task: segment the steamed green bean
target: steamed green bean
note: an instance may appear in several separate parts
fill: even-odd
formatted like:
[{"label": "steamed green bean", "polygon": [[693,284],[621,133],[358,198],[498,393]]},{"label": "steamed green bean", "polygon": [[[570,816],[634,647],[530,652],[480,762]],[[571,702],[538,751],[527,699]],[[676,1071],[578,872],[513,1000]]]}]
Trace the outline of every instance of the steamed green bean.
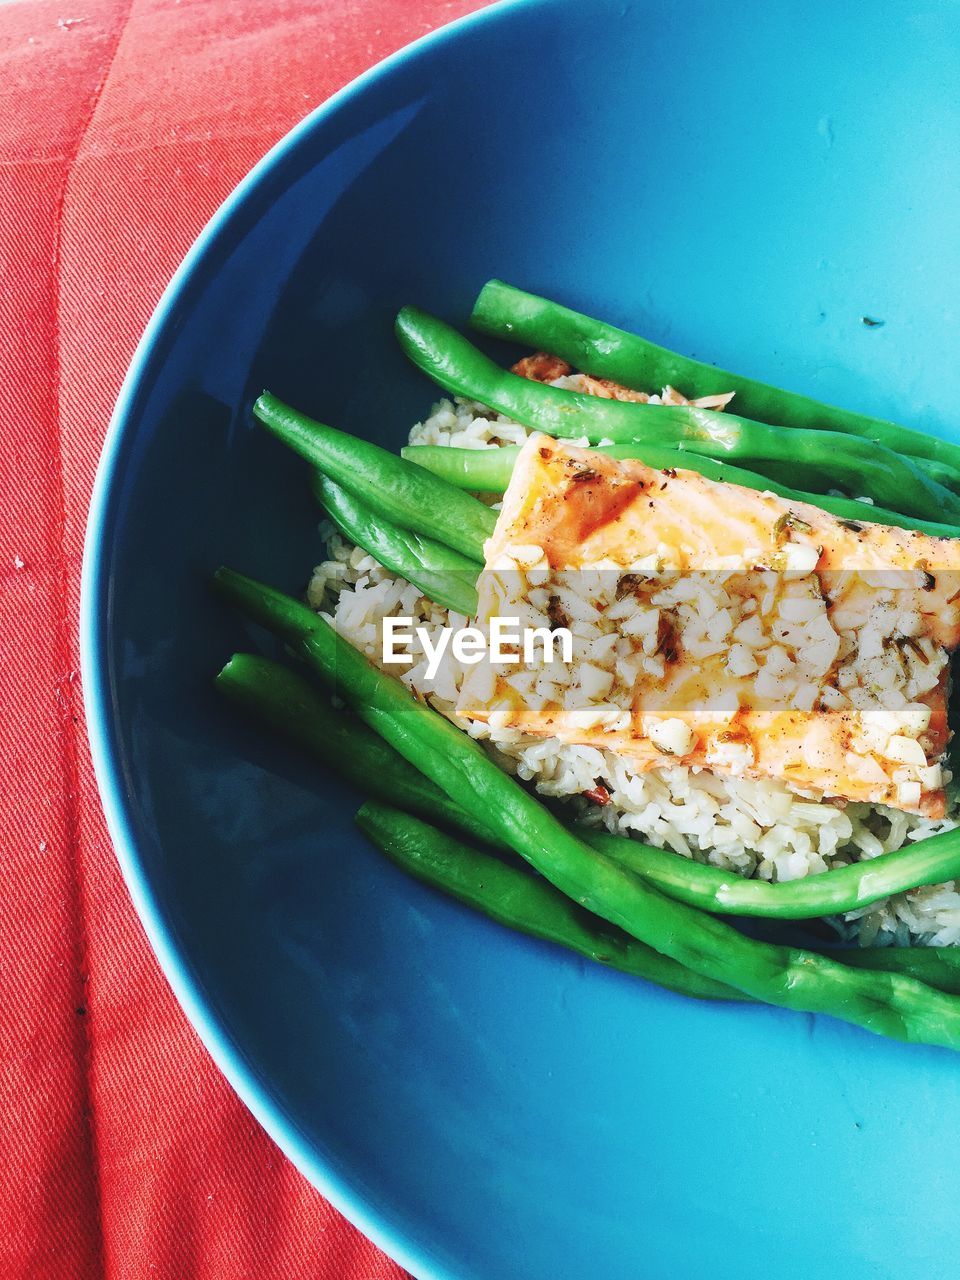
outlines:
[{"label": "steamed green bean", "polygon": [[587,912],[543,879],[479,850],[464,845],[414,817],[382,804],[366,803],[357,815],[358,824],[377,846],[404,871],[487,915],[497,922],[534,937],[554,942],[600,963],[688,996],[704,999],[746,1000],[743,993],[697,974]]},{"label": "steamed green bean", "polygon": [[888,853],[792,881],[773,883],[743,877],[731,871],[692,861],[625,836],[592,829],[581,833],[586,842],[678,900],[718,914],[796,919],[842,914],[920,886],[936,884],[960,877],[960,829],[933,836]]},{"label": "steamed green bean", "polygon": [[446,390],[478,400],[525,426],[563,437],[584,437],[596,444],[605,440],[660,445],[748,463],[763,474],[787,484],[798,481],[808,490],[822,493],[839,486],[907,515],[928,518],[933,512],[960,523],[960,497],[929,477],[916,463],[875,442],[851,435],[797,428],[788,433],[750,419],[690,406],[661,406],[604,399],[539,383],[502,369],[444,322],[408,305],[398,315],[395,328],[402,348],[414,363]]},{"label": "steamed green bean", "polygon": [[257,401],[253,411],[262,424],[280,440],[345,489],[359,497],[372,512],[400,526],[425,535],[471,557],[492,533],[496,517],[483,503],[377,445],[322,424],[291,408],[266,391]]},{"label": "steamed green bean", "polygon": [[[442,543],[394,525],[384,517],[375,515],[360,499],[318,471],[314,478],[314,491],[330,518],[344,536],[365,550],[384,566],[420,588],[429,600],[470,618],[476,614],[478,604],[476,584],[478,563]],[[476,557],[482,559],[483,549],[481,543],[476,549]]]},{"label": "steamed green bean", "polygon": [[[472,846],[468,846],[395,809],[369,802],[358,812],[358,822],[368,835],[396,864],[426,884],[453,897],[499,923],[529,935],[557,943],[608,966],[693,997],[744,1000],[743,993],[702,978],[579,908],[541,877],[535,877],[517,867]],[[823,953],[840,965],[905,974],[949,994],[960,995],[960,948],[837,947]]]},{"label": "steamed green bean", "polygon": [[357,788],[385,802],[395,804],[417,814],[451,824],[470,835],[492,844],[496,839],[486,826],[476,821],[359,720],[333,708],[328,698],[307,680],[279,662],[253,654],[236,653],[214,679],[217,692],[248,717],[294,743]]},{"label": "steamed green bean", "polygon": [[671,384],[691,398],[734,391],[736,412],[760,421],[789,428],[815,428],[872,439],[901,454],[942,463],[944,469],[933,473],[943,481],[960,479],[960,445],[878,418],[834,406],[733,373],[667,349],[638,336],[497,280],[491,280],[483,287],[471,314],[471,323],[478,331],[557,355],[582,372],[647,391]]}]

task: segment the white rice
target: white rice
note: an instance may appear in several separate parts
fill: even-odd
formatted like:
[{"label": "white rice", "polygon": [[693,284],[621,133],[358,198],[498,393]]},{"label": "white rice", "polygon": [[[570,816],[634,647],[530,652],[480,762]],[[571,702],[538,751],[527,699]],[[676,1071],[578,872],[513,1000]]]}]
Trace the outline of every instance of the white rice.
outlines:
[{"label": "white rice", "polygon": [[[958,788],[950,788],[946,817],[936,821],[884,807],[850,803],[843,808],[798,797],[782,782],[723,777],[702,769],[677,766],[636,773],[622,758],[596,748],[525,736],[517,731],[459,719],[454,712],[461,672],[446,660],[432,681],[426,679],[424,656],[414,641],[415,663],[400,677],[473,736],[484,741],[497,762],[547,796],[569,798],[583,821],[635,836],[701,862],[770,881],[792,880],[888,852],[959,824]],[[360,549],[346,542],[325,522],[328,558],[314,569],[307,600],[332,621],[342,635],[378,662],[384,616],[413,616],[416,625],[439,628],[466,622],[424,598],[416,587],[394,575]],[[960,945],[960,894],[956,881],[895,896],[833,921],[839,933],[864,945]],[[528,430],[470,400],[440,400],[427,420],[411,429],[409,443],[479,449],[524,443]],[[609,792],[610,802],[600,806],[581,797],[602,782]],[[683,403],[683,398],[668,387],[652,402]],[[557,380],[557,385],[577,388],[577,375]]]}]

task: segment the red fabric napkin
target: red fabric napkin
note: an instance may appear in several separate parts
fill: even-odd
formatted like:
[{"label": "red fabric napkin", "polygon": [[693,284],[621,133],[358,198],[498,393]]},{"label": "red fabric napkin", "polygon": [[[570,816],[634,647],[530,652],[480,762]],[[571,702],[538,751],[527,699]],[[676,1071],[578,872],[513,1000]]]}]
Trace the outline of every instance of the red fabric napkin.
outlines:
[{"label": "red fabric napkin", "polygon": [[0,724],[2,903],[0,907],[0,1123],[4,1147],[0,1180],[0,1277],[58,1280],[140,1277],[375,1280],[403,1274],[312,1190],[252,1120],[217,1072],[169,992],[128,900],[102,820],[83,727],[76,635],[82,539],[92,480],[106,424],[133,348],[163,287],[204,222],[253,163],[308,110],[394,48],[482,3],[476,0],[8,0],[0,5],[0,524]]}]

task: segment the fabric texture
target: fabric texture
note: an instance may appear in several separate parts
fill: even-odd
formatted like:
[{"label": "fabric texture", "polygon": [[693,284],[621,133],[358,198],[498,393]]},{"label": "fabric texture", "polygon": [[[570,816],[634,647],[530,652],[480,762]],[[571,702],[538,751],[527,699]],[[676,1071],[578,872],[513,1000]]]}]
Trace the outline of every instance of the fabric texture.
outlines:
[{"label": "fabric texture", "polygon": [[99,807],[83,725],[77,642],[80,563],[86,511],[105,428],[132,351],[164,286],[202,225],[254,162],[310,109],[389,51],[479,5],[480,0],[91,0],[0,0],[0,545],[0,770],[0,850],[4,871],[0,934],[0,1129],[4,1145],[0,1183],[0,1279],[170,1278],[392,1280],[404,1273],[340,1217],[279,1153],[222,1079],[176,1004],[146,942],[120,876]]}]

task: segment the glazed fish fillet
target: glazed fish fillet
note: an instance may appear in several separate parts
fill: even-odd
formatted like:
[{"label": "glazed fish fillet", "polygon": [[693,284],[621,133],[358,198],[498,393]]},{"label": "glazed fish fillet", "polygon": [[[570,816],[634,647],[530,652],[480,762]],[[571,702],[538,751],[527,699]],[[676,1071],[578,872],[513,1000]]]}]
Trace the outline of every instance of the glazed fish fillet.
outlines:
[{"label": "glazed fish fillet", "polygon": [[493,535],[486,545],[477,624],[485,626],[493,616],[518,619],[521,627],[569,630],[574,642],[571,662],[517,653],[518,661],[468,667],[457,709],[460,715],[541,737],[603,747],[627,757],[641,770],[676,762],[725,774],[782,780],[803,796],[889,805],[935,818],[943,814],[950,653],[960,641],[960,542],[881,525],[841,520],[816,508],[678,470],[659,471],[533,435],[520,453]]}]

